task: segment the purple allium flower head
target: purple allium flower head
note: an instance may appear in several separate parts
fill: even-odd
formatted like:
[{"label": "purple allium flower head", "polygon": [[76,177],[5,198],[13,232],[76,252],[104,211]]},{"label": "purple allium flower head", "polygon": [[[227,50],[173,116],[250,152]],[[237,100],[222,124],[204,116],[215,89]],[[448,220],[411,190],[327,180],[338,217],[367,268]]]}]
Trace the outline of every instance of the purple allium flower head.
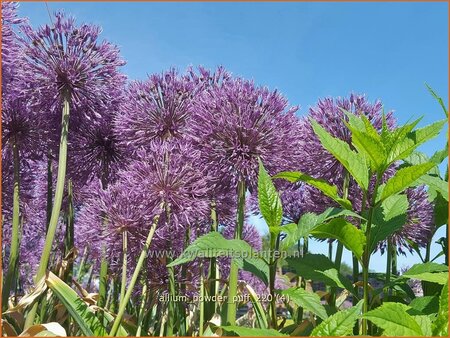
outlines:
[{"label": "purple allium flower head", "polygon": [[186,129],[194,96],[199,88],[198,81],[194,81],[191,76],[178,74],[174,68],[168,71],[158,74],[151,75],[146,81],[136,81],[131,83],[128,87],[124,101],[121,108],[121,112],[116,119],[116,131],[121,137],[124,143],[136,149],[143,147],[148,148],[151,142],[155,140],[160,141],[175,138],[183,138],[186,133]]},{"label": "purple allium flower head", "polygon": [[251,82],[239,79],[225,81],[220,85],[204,90],[201,96],[197,99],[194,109],[194,118],[196,122],[192,127],[192,134],[202,152],[202,159],[208,172],[213,173],[217,187],[224,186],[228,189],[234,189],[238,181],[243,180],[251,191],[256,189],[258,166],[258,157],[260,157],[271,174],[284,170],[292,169],[292,164],[296,162],[293,149],[298,147],[298,121],[294,113],[298,108],[288,108],[288,101],[276,91],[271,91],[266,88],[257,87]]},{"label": "purple allium flower head", "polygon": [[[425,247],[430,239],[433,229],[433,205],[428,199],[428,194],[424,186],[419,186],[415,188],[410,188],[406,190],[406,194],[409,204],[407,211],[407,216],[405,225],[390,237],[392,241],[396,246],[398,252],[404,255],[406,254],[405,249],[409,250],[412,254],[413,249],[408,242],[408,240],[416,244],[420,247]],[[384,241],[379,244],[380,253],[384,253],[387,246],[387,241]]]},{"label": "purple allium flower head", "polygon": [[187,143],[154,141],[149,145],[150,150],[141,150],[138,154],[138,159],[130,163],[126,170],[122,171],[119,175],[132,186],[137,185],[142,187],[143,198],[154,210],[158,209],[160,204],[164,202],[165,206],[170,210],[170,219],[168,223],[176,227],[183,227],[209,216],[209,203],[206,198],[208,190],[207,182],[197,161],[199,151]]},{"label": "purple allium flower head", "polygon": [[[301,125],[297,133],[303,136],[299,150],[301,158],[299,162],[300,170],[314,177],[325,179],[341,188],[343,183],[345,168],[340,164],[336,158],[323,148],[311,125],[310,118],[314,119],[333,136],[351,144],[351,132],[343,122],[348,119],[342,109],[354,114],[358,116],[365,115],[375,128],[380,132],[382,127],[382,105],[381,101],[376,101],[371,103],[362,95],[351,94],[349,98],[327,98],[319,100],[316,106],[311,108],[308,115],[301,119]],[[389,129],[391,129],[397,124],[392,112],[386,113],[386,121]]]},{"label": "purple allium flower head", "polygon": [[[301,183],[299,184],[293,184],[288,186],[280,192],[280,197],[282,202],[283,210],[283,215],[286,222],[291,223],[298,223],[302,215],[308,212],[315,212],[319,214],[321,207],[317,205],[317,200],[320,198],[314,188],[306,184]],[[325,201],[325,197],[322,202],[323,204]]]},{"label": "purple allium flower head", "polygon": [[125,148],[119,143],[118,137],[113,128],[113,115],[103,114],[102,118],[91,120],[84,120],[79,123],[73,133],[71,139],[71,148],[69,151],[69,175],[80,188],[89,183],[94,179],[99,179],[102,183],[103,187],[106,188],[108,184],[114,182],[118,171],[123,164],[125,157]]},{"label": "purple allium flower head", "polygon": [[105,105],[116,96],[116,91],[122,87],[126,77],[118,72],[118,67],[123,66],[124,62],[121,58],[117,47],[105,41],[101,42],[97,41],[102,30],[98,26],[84,24],[76,27],[74,17],[67,17],[59,11],[53,18],[54,22],[51,26],[45,25],[35,30],[28,24],[21,25],[21,29],[24,35],[21,39],[26,61],[23,71],[25,76],[29,81],[28,86],[28,92],[39,95],[33,95],[35,104],[42,110],[49,110],[56,106],[60,109],[63,95],[69,95],[73,108],[85,106],[88,114],[91,106]]},{"label": "purple allium flower head", "polygon": [[18,17],[17,12],[18,3],[9,1],[1,1],[2,11],[2,85],[2,91],[5,91],[5,86],[9,84],[14,76],[14,67],[20,56],[20,48],[17,40],[17,36],[14,30],[14,26],[24,23],[25,19]]}]

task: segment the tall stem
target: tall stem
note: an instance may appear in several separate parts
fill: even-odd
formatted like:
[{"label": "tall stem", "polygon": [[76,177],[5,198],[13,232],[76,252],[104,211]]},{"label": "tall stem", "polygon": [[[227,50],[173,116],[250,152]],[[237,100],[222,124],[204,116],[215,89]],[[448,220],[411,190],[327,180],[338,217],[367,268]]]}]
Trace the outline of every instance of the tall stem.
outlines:
[{"label": "tall stem", "polygon": [[[367,313],[369,309],[369,271],[371,251],[367,244],[365,250],[363,254],[363,297],[364,301],[363,306],[363,314]],[[368,213],[368,215],[365,235],[366,237],[366,243],[370,243],[371,243],[370,238],[373,216],[375,208],[375,201],[377,194],[379,184],[381,179],[381,175],[377,174],[374,188]],[[367,335],[368,322],[367,319],[362,319],[362,335]]]},{"label": "tall stem", "polygon": [[115,319],[109,336],[115,336],[117,333],[127,305],[131,297],[134,287],[136,283],[144,262],[147,256],[148,251],[160,217],[160,214],[157,214],[154,218],[148,235],[146,241],[142,250],[139,257],[136,267],[134,271],[128,287],[125,296],[123,300],[120,304],[118,313]]},{"label": "tall stem", "polygon": [[[237,293],[238,271],[239,270],[237,262],[233,257],[231,263],[228,287],[227,312],[227,325],[235,325],[237,308],[236,297]],[[245,207],[245,191],[246,193],[245,181],[241,180],[238,183],[237,191],[238,197],[237,223],[236,225],[234,237],[236,239],[241,239],[244,221]]]},{"label": "tall stem", "polygon": [[203,301],[205,296],[205,289],[203,273],[203,265],[201,262],[200,269],[200,285],[199,312],[199,336],[203,336],[204,332],[203,328],[205,321],[205,302]]},{"label": "tall stem", "polygon": [[138,316],[138,325],[136,333],[136,337],[140,337],[141,335],[142,329],[142,325],[145,311],[145,307],[147,300],[147,283],[145,280],[144,282],[141,299],[141,303]]},{"label": "tall stem", "polygon": [[[217,263],[215,257],[211,257],[209,262],[208,277],[207,276],[208,284],[208,292],[209,296],[216,296],[218,288],[216,288]],[[211,203],[211,225],[210,232],[217,232],[218,225],[216,207],[216,203],[214,199]],[[205,319],[210,321],[215,312],[216,305],[214,300],[209,300],[205,305]]]},{"label": "tall stem", "polygon": [[53,186],[53,172],[52,163],[51,152],[49,149],[48,153],[47,164],[47,193],[46,214],[46,231],[48,231],[48,227],[50,222],[52,209]]},{"label": "tall stem", "polygon": [[[70,95],[66,93],[63,97],[62,128],[59,152],[58,169],[56,187],[54,202],[51,215],[45,242],[39,266],[35,280],[37,282],[45,276],[46,271],[48,264],[53,242],[57,227],[63,198],[66,172],[68,135],[69,129],[69,117],[70,109],[69,105]],[[27,316],[25,324],[25,329],[29,328],[34,322],[38,304],[36,303],[30,311]]]},{"label": "tall stem", "polygon": [[277,329],[277,319],[275,291],[275,283],[277,263],[278,257],[275,255],[278,250],[279,246],[279,234],[275,237],[271,235],[271,248],[270,272],[269,289],[271,297],[270,307],[271,309],[271,328]]},{"label": "tall stem", "polygon": [[[65,243],[65,256],[67,256],[74,246],[74,216],[73,199],[72,182],[69,178],[67,186],[68,198],[68,207],[66,224]],[[73,273],[73,261],[69,256],[69,262],[68,262],[65,274],[66,283],[70,283],[72,279]]]},{"label": "tall stem", "polygon": [[19,225],[20,217],[20,194],[19,190],[20,180],[20,175],[19,152],[15,140],[13,143],[13,163],[14,171],[13,194],[13,204],[12,227],[12,231],[10,253],[8,269],[2,291],[2,308],[4,312],[8,307],[8,301],[11,289],[15,283],[18,267],[20,239],[20,229]]},{"label": "tall stem", "polygon": [[386,299],[391,293],[391,289],[389,285],[391,280],[392,260],[393,255],[392,250],[393,250],[392,246],[392,242],[390,238],[388,238],[387,241],[387,250],[386,255],[387,253],[386,268],[386,272],[385,281],[387,294],[386,295]]},{"label": "tall stem", "polygon": [[127,230],[126,230],[122,233],[123,243],[123,252],[122,273],[121,288],[120,295],[120,302],[122,302],[125,296],[126,283],[127,279]]}]

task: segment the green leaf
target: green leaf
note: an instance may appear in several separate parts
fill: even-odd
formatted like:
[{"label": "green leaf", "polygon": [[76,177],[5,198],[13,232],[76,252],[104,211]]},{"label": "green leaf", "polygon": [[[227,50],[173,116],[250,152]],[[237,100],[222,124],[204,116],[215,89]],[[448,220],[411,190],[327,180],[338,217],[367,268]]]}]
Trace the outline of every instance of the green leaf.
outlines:
[{"label": "green leaf", "polygon": [[259,301],[259,297],[254,290],[249,284],[245,283],[245,286],[249,294],[251,302],[252,302],[258,324],[260,329],[267,329],[268,327],[268,320],[266,316],[266,313],[263,307]]},{"label": "green leaf", "polygon": [[366,313],[363,317],[369,320],[382,329],[385,336],[422,336],[423,334],[421,328],[414,318],[406,312],[410,307],[400,303],[387,302],[375,309]]},{"label": "green leaf", "polygon": [[347,209],[352,209],[352,205],[350,201],[346,199],[339,197],[337,187],[329,184],[329,183],[322,179],[317,179],[303,173],[299,172],[281,172],[276,175],[272,178],[281,178],[293,183],[297,182],[302,181],[318,189],[325,195],[329,197],[338,203],[342,206]]},{"label": "green leaf", "polygon": [[339,240],[347,249],[354,253],[357,258],[361,258],[363,253],[366,242],[366,238],[363,232],[357,228],[351,223],[341,218],[335,218],[329,222],[322,224],[316,228],[311,232],[312,235],[318,238],[324,239],[331,238]]},{"label": "green leaf", "polygon": [[287,258],[286,260],[289,266],[295,270],[298,275],[306,279],[323,282],[329,286],[338,287],[344,287],[348,290],[353,293],[354,289],[351,281],[336,270],[336,265],[332,262],[324,255],[307,253],[304,257],[296,258]]},{"label": "green leaf", "polygon": [[433,154],[430,160],[431,161],[437,164],[441,164],[448,156],[448,143],[447,143],[444,149],[437,151]]},{"label": "green leaf", "polygon": [[104,336],[107,332],[95,315],[95,312],[78,296],[76,292],[55,275],[51,272],[47,272],[46,284],[65,307],[74,320],[80,328],[84,335],[89,336]]},{"label": "green leaf", "polygon": [[418,146],[431,139],[437,136],[446,122],[446,120],[441,120],[422,128],[409,132],[406,137],[396,143],[392,147],[390,152],[388,156],[388,163],[392,163],[398,160],[401,160],[410,155]]},{"label": "green leaf", "polygon": [[444,273],[437,273],[423,272],[425,273],[415,274],[404,274],[400,277],[405,277],[413,279],[435,283],[442,285],[446,284],[448,281],[448,272]]},{"label": "green leaf", "polygon": [[418,297],[412,300],[409,306],[413,309],[420,312],[425,315],[429,315],[435,313],[437,313],[439,308],[439,298],[436,296],[424,296],[422,297]]},{"label": "green leaf", "polygon": [[333,155],[348,171],[363,190],[367,191],[369,183],[368,167],[365,158],[351,149],[349,145],[345,142],[332,136],[314,120],[311,120],[312,127],[319,138],[323,147]]},{"label": "green leaf", "polygon": [[269,267],[267,263],[261,258],[257,257],[249,257],[245,258],[236,258],[235,260],[239,268],[246,271],[250,272],[257,277],[263,281],[265,285],[269,285]]},{"label": "green leaf", "polygon": [[422,263],[414,264],[410,269],[406,271],[403,275],[413,274],[415,275],[428,272],[432,273],[433,272],[447,272],[449,267],[445,266],[447,265],[430,262],[425,262],[427,263]]},{"label": "green leaf", "polygon": [[326,336],[333,337],[350,335],[352,332],[355,323],[358,318],[362,308],[363,301],[359,301],[355,306],[343,311],[340,311],[331,316],[326,319],[321,323],[312,331],[311,336]]},{"label": "green leaf", "polygon": [[396,155],[394,146],[396,145],[405,139],[407,135],[411,132],[422,119],[422,117],[419,118],[411,123],[406,124],[393,130],[385,135],[384,141],[386,149],[391,149],[390,153],[389,151],[388,159],[390,159]]},{"label": "green leaf", "polygon": [[[385,217],[382,212],[381,208],[376,208],[374,213],[373,222],[371,230],[370,242],[368,246],[371,253],[375,249],[378,243],[379,242],[384,240],[394,233],[402,228],[406,222],[406,214],[403,214],[395,216],[388,221],[385,220]],[[394,214],[396,212],[391,212]]]},{"label": "green leaf", "polygon": [[269,227],[277,227],[281,225],[283,213],[282,208],[281,200],[271,178],[265,169],[263,163],[259,160],[258,192],[258,200],[260,211],[262,215]]},{"label": "green leaf", "polygon": [[402,194],[403,195],[394,195],[387,198],[383,201],[382,205],[384,217],[384,221],[389,221],[395,217],[406,213],[409,205],[408,199],[406,195]]},{"label": "green leaf", "polygon": [[232,256],[235,258],[249,258],[254,256],[254,252],[251,246],[246,241],[235,239],[227,240],[219,232],[211,232],[198,238],[186,248],[181,255],[167,266],[170,267],[189,262],[198,257],[205,258],[224,256]]},{"label": "green leaf", "polygon": [[448,295],[449,297],[448,290],[448,283],[446,283],[443,288],[439,300],[439,309],[437,317],[433,325],[433,336],[444,336],[448,337],[448,326],[449,312]]},{"label": "green leaf", "polygon": [[415,318],[414,319],[418,324],[421,329],[423,335],[426,336],[432,336],[432,322],[429,316],[425,315],[415,315],[411,317]]},{"label": "green leaf", "polygon": [[393,177],[390,178],[385,185],[382,191],[380,199],[382,201],[391,196],[400,192],[414,184],[420,177],[426,173],[436,165],[433,163],[429,162],[423,164],[415,165],[398,170]]},{"label": "green leaf", "polygon": [[426,86],[428,90],[431,94],[438,102],[442,108],[447,118],[448,118],[448,111],[444,103],[443,99],[439,96],[437,94],[432,88],[432,87],[427,84],[426,85]]},{"label": "green leaf", "polygon": [[441,194],[437,194],[437,195],[434,201],[434,221],[436,228],[448,223],[448,202]]},{"label": "green leaf", "polygon": [[324,307],[321,303],[320,298],[316,293],[306,291],[305,289],[299,287],[295,288],[295,287],[284,290],[280,292],[283,295],[288,297],[288,299],[293,301],[297,305],[304,308],[305,310],[313,313],[322,319],[326,319],[328,316]]},{"label": "green leaf", "polygon": [[429,188],[429,194],[432,200],[433,200],[437,197],[436,192],[440,193],[443,198],[448,202],[448,182],[445,181],[439,177],[430,175],[424,175],[418,179],[417,182],[418,185],[427,185]]},{"label": "green leaf", "polygon": [[287,336],[273,329],[259,329],[246,327],[234,326],[221,326],[221,328],[225,331],[229,332],[233,332],[239,336],[256,337],[261,337],[282,336]]},{"label": "green leaf", "polygon": [[377,171],[384,166],[387,158],[386,150],[383,145],[381,141],[380,137],[377,133],[376,130],[372,129],[373,127],[367,119],[367,122],[364,122],[366,126],[366,131],[364,132],[358,130],[347,124],[352,133],[352,142],[361,154],[363,154],[370,159],[371,166],[373,172]]},{"label": "green leaf", "polygon": [[[400,165],[399,169],[403,167],[406,167],[412,165],[416,165],[431,162],[438,164],[437,162],[429,158],[429,156],[423,153],[418,151],[414,151],[413,153],[404,159],[404,163]],[[428,174],[436,176],[439,176],[440,174],[438,166],[436,166],[430,170]]]}]

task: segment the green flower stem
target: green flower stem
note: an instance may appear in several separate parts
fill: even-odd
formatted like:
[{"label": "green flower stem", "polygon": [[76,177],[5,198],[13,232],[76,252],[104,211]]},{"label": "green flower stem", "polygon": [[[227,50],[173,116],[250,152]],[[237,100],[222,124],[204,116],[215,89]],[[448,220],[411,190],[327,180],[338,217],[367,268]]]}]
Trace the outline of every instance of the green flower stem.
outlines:
[{"label": "green flower stem", "polygon": [[[239,269],[237,264],[236,259],[232,258],[231,263],[229,278],[228,288],[227,311],[227,325],[235,325],[237,308],[237,304],[235,300],[237,294],[238,272]],[[239,180],[237,189],[238,199],[237,222],[234,237],[236,239],[241,239],[244,221],[245,205],[245,196],[246,190],[245,183],[243,180]]]},{"label": "green flower stem", "polygon": [[[353,277],[353,282],[355,285],[359,280],[359,263],[357,258],[353,255],[352,260],[353,269],[352,273]],[[358,336],[359,332],[359,327],[358,322],[357,320],[353,329],[353,334]],[[358,299],[354,296],[352,296],[352,305],[354,306],[358,303]],[[355,293],[359,295],[359,287],[356,285],[354,287]]]},{"label": "green flower stem", "polygon": [[82,276],[82,272],[84,268],[84,265],[86,261],[87,255],[88,257],[87,247],[87,245],[84,249],[82,257],[76,276],[77,281],[78,281],[82,282],[80,280]]},{"label": "green flower stem", "polygon": [[136,337],[140,337],[141,336],[143,320],[144,319],[145,307],[147,300],[147,285],[146,281],[144,281],[141,299],[141,302],[138,317],[138,324],[136,333]]},{"label": "green flower stem", "polygon": [[[66,223],[66,231],[64,241],[65,246],[64,248],[66,258],[74,247],[74,216],[73,199],[73,195],[72,182],[69,178],[67,185],[68,201],[68,207]],[[65,273],[65,277],[66,283],[70,285],[72,279],[73,273],[73,260],[70,256],[68,259],[69,261],[67,265]]]},{"label": "green flower stem", "polygon": [[200,269],[200,288],[199,295],[200,293],[199,302],[199,336],[203,336],[204,333],[203,326],[205,322],[205,303],[203,300],[205,296],[205,288],[203,274],[203,267],[201,264]]},{"label": "green flower stem", "polygon": [[122,303],[124,299],[127,279],[127,245],[128,247],[127,241],[128,243],[127,236],[127,230],[123,230],[125,231],[122,233],[123,243],[123,252],[122,273],[121,285],[120,298],[120,303]]},{"label": "green flower stem", "polygon": [[119,305],[119,310],[117,315],[115,319],[111,330],[108,336],[115,336],[117,333],[127,305],[129,301],[140,272],[143,266],[143,264],[147,256],[148,251],[160,217],[160,214],[157,214],[154,219],[145,243],[143,248],[140,254],[136,267],[134,271],[126,292],[125,296],[123,300]]},{"label": "green flower stem", "polygon": [[[168,267],[169,289],[169,297],[168,310],[167,329],[166,336],[173,336],[174,332],[176,318],[176,311],[178,304],[176,300],[175,278],[174,271],[174,267]],[[172,260],[168,256],[167,260],[167,264],[170,264]]]},{"label": "green flower stem", "polygon": [[46,214],[46,232],[48,231],[48,227],[50,222],[52,209],[53,184],[53,173],[52,162],[51,153],[49,149],[48,153],[47,164],[47,193]]},{"label": "green flower stem", "polygon": [[[369,274],[370,258],[371,254],[370,249],[367,244],[364,252],[362,261],[363,263],[363,297],[364,301],[363,306],[363,315],[369,311]],[[369,206],[367,221],[365,234],[367,243],[370,243],[370,239],[371,231],[373,216],[375,208],[375,200],[377,195],[379,184],[381,179],[381,175],[377,174],[370,207]],[[364,318],[362,320],[362,335],[367,335],[368,329],[368,320]]]},{"label": "green flower stem", "polygon": [[386,285],[385,290],[386,294],[386,298],[391,295],[391,289],[389,285],[391,280],[392,261],[393,253],[393,248],[391,239],[388,238],[387,241],[388,242],[386,256],[387,254],[386,266],[385,285]]},{"label": "green flower stem", "polygon": [[[217,269],[217,264],[216,259],[217,258],[213,257],[209,259],[209,266],[207,279],[208,283],[208,294],[211,296],[216,296],[218,288],[218,282],[216,281]],[[216,208],[216,202],[213,200],[211,203],[211,227],[210,232],[216,232],[218,227],[217,215]],[[205,305],[205,316],[206,320],[210,320],[213,316],[215,312],[216,306],[216,301],[209,300]]]},{"label": "green flower stem", "polygon": [[19,225],[20,215],[20,194],[19,190],[20,180],[20,175],[19,152],[16,142],[13,142],[13,160],[14,172],[13,195],[13,204],[12,227],[12,232],[10,252],[8,270],[2,290],[2,310],[5,311],[8,307],[8,301],[11,290],[16,282],[17,278],[19,252],[20,240],[20,229]]},{"label": "green flower stem", "polygon": [[277,329],[277,317],[276,306],[275,281],[278,257],[275,255],[278,250],[279,246],[279,235],[275,236],[277,237],[272,236],[270,241],[271,253],[271,259],[269,268],[270,272],[269,289],[271,297],[270,307],[271,309],[271,329]]},{"label": "green flower stem", "polygon": [[[69,117],[70,109],[69,105],[70,95],[64,93],[63,98],[62,125],[61,138],[59,152],[59,157],[57,178],[54,202],[51,215],[45,242],[38,270],[34,281],[38,281],[43,278],[46,272],[52,247],[53,242],[55,235],[60,214],[61,207],[64,191],[67,161],[67,150],[69,126]],[[25,329],[26,329],[33,325],[38,305],[37,302],[28,313],[25,324]]]}]

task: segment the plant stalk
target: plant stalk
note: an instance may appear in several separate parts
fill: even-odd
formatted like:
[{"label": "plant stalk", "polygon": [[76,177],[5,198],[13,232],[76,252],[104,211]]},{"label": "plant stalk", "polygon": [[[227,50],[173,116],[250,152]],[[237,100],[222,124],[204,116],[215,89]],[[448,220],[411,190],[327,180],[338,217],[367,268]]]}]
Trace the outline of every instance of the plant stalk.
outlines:
[{"label": "plant stalk", "polygon": [[122,319],[125,312],[126,306],[129,301],[140,272],[143,266],[143,264],[147,256],[148,251],[160,217],[160,214],[157,214],[154,218],[150,230],[143,248],[140,254],[136,267],[134,271],[125,295],[124,299],[119,305],[119,310],[117,315],[115,319],[111,330],[108,336],[115,336],[118,330]]},{"label": "plant stalk", "polygon": [[[39,266],[35,279],[35,281],[39,281],[45,275],[48,264],[53,242],[55,235],[58,223],[64,192],[67,161],[67,147],[68,143],[69,121],[70,108],[69,104],[70,98],[70,93],[64,93],[63,98],[62,127],[59,154],[58,170],[54,202],[51,215],[45,242]],[[25,329],[26,329],[33,325],[38,305],[37,302],[32,308],[28,314],[25,323]]]},{"label": "plant stalk", "polygon": [[12,233],[8,270],[2,290],[2,310],[5,311],[8,307],[8,301],[11,289],[15,289],[14,285],[17,280],[18,265],[20,245],[20,225],[19,227],[20,219],[20,172],[19,153],[17,143],[14,141],[12,146],[13,150],[13,168],[14,166],[13,198]]},{"label": "plant stalk", "polygon": [[[227,325],[235,325],[236,320],[237,306],[236,297],[237,293],[238,275],[238,265],[236,259],[232,258],[231,263],[229,279],[228,287],[227,312]],[[244,221],[245,207],[245,197],[246,189],[244,180],[239,180],[237,188],[238,201],[237,220],[234,236],[235,239],[241,239]]]},{"label": "plant stalk", "polygon": [[127,230],[124,230],[122,234],[123,242],[123,252],[122,273],[121,286],[120,297],[120,303],[124,301],[127,278]]}]

